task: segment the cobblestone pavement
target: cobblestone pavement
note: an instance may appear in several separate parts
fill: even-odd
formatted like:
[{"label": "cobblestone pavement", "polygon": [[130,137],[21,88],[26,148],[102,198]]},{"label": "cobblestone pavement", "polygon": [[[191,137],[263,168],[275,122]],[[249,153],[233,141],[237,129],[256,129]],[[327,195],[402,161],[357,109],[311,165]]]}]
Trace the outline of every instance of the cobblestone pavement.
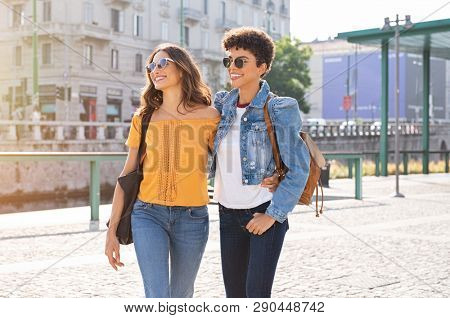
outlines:
[{"label": "cobblestone pavement", "polygon": [[[280,260],[273,289],[273,297],[448,297],[450,292],[450,179],[448,174],[400,176],[401,192],[407,197],[402,199],[390,197],[394,187],[395,177],[363,177],[363,201],[353,200],[354,184],[352,180],[330,180],[331,188],[325,190],[325,212],[319,219],[315,217],[311,207],[297,206],[290,218],[290,226]],[[116,272],[110,267],[104,254],[105,223],[109,215],[110,205],[102,205],[100,215],[100,230],[89,231],[89,207],[0,215],[0,297],[144,297],[143,288],[133,246],[122,246],[121,254],[125,267]],[[209,240],[196,283],[195,297],[224,297],[220,263],[218,214],[216,205],[210,205],[211,230]]]}]

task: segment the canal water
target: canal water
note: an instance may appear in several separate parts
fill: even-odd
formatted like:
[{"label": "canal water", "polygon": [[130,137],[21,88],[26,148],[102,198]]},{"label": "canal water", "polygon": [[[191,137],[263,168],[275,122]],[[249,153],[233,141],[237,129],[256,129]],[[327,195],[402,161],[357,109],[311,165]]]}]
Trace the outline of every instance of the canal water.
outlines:
[{"label": "canal water", "polygon": [[[54,197],[22,197],[24,198],[16,197],[15,199],[7,200],[0,198],[0,214],[13,213],[47,210],[89,206],[89,192],[82,192],[80,193],[74,193],[69,196],[64,194],[55,194]],[[100,204],[111,204],[114,192],[114,189],[101,189]]]}]

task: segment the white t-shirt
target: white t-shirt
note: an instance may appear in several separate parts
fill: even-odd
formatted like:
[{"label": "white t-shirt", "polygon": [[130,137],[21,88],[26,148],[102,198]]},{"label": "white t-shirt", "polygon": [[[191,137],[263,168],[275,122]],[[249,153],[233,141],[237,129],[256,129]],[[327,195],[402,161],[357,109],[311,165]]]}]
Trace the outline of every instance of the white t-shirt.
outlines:
[{"label": "white t-shirt", "polygon": [[216,170],[214,184],[214,194],[213,198],[225,207],[233,209],[249,209],[271,200],[273,195],[267,188],[261,187],[261,185],[243,185],[242,180],[242,175],[240,149],[240,128],[241,118],[247,108],[237,108],[236,118],[229,131],[222,141],[218,149],[216,159]]}]

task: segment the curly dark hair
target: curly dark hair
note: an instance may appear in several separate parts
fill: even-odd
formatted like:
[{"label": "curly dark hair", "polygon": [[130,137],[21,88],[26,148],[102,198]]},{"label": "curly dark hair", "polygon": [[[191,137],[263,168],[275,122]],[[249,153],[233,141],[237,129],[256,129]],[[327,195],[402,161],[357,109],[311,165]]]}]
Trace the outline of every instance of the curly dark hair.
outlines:
[{"label": "curly dark hair", "polygon": [[228,51],[232,48],[241,48],[249,51],[256,57],[257,67],[264,63],[267,65],[267,71],[260,77],[263,77],[270,71],[271,65],[275,56],[275,45],[272,38],[265,32],[259,28],[249,27],[238,27],[230,30],[226,32],[222,40],[222,45],[224,49]]}]

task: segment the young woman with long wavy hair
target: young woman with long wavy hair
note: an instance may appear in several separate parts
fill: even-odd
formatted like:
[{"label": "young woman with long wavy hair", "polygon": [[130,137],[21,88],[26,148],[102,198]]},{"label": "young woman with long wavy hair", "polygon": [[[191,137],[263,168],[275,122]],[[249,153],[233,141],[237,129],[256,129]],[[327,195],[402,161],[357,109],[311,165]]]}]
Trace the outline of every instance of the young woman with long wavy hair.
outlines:
[{"label": "young woman with long wavy hair", "polygon": [[[194,283],[208,239],[209,227],[207,180],[208,145],[212,142],[217,124],[220,119],[219,113],[211,105],[211,91],[203,81],[197,66],[188,52],[183,48],[170,44],[165,44],[156,48],[150,55],[147,62],[146,84],[141,97],[141,105],[133,116],[130,131],[126,144],[130,149],[121,177],[137,168],[142,119],[152,114],[145,139],[146,143],[146,155],[143,165],[143,178],[137,199],[134,204],[131,218],[133,239],[139,267],[142,275],[146,297],[159,298],[180,297],[192,297],[194,292]],[[123,193],[120,186],[116,186],[112,206],[111,225],[108,231],[105,252],[113,269],[124,264],[120,261],[119,244],[115,234],[123,203]]]}]

